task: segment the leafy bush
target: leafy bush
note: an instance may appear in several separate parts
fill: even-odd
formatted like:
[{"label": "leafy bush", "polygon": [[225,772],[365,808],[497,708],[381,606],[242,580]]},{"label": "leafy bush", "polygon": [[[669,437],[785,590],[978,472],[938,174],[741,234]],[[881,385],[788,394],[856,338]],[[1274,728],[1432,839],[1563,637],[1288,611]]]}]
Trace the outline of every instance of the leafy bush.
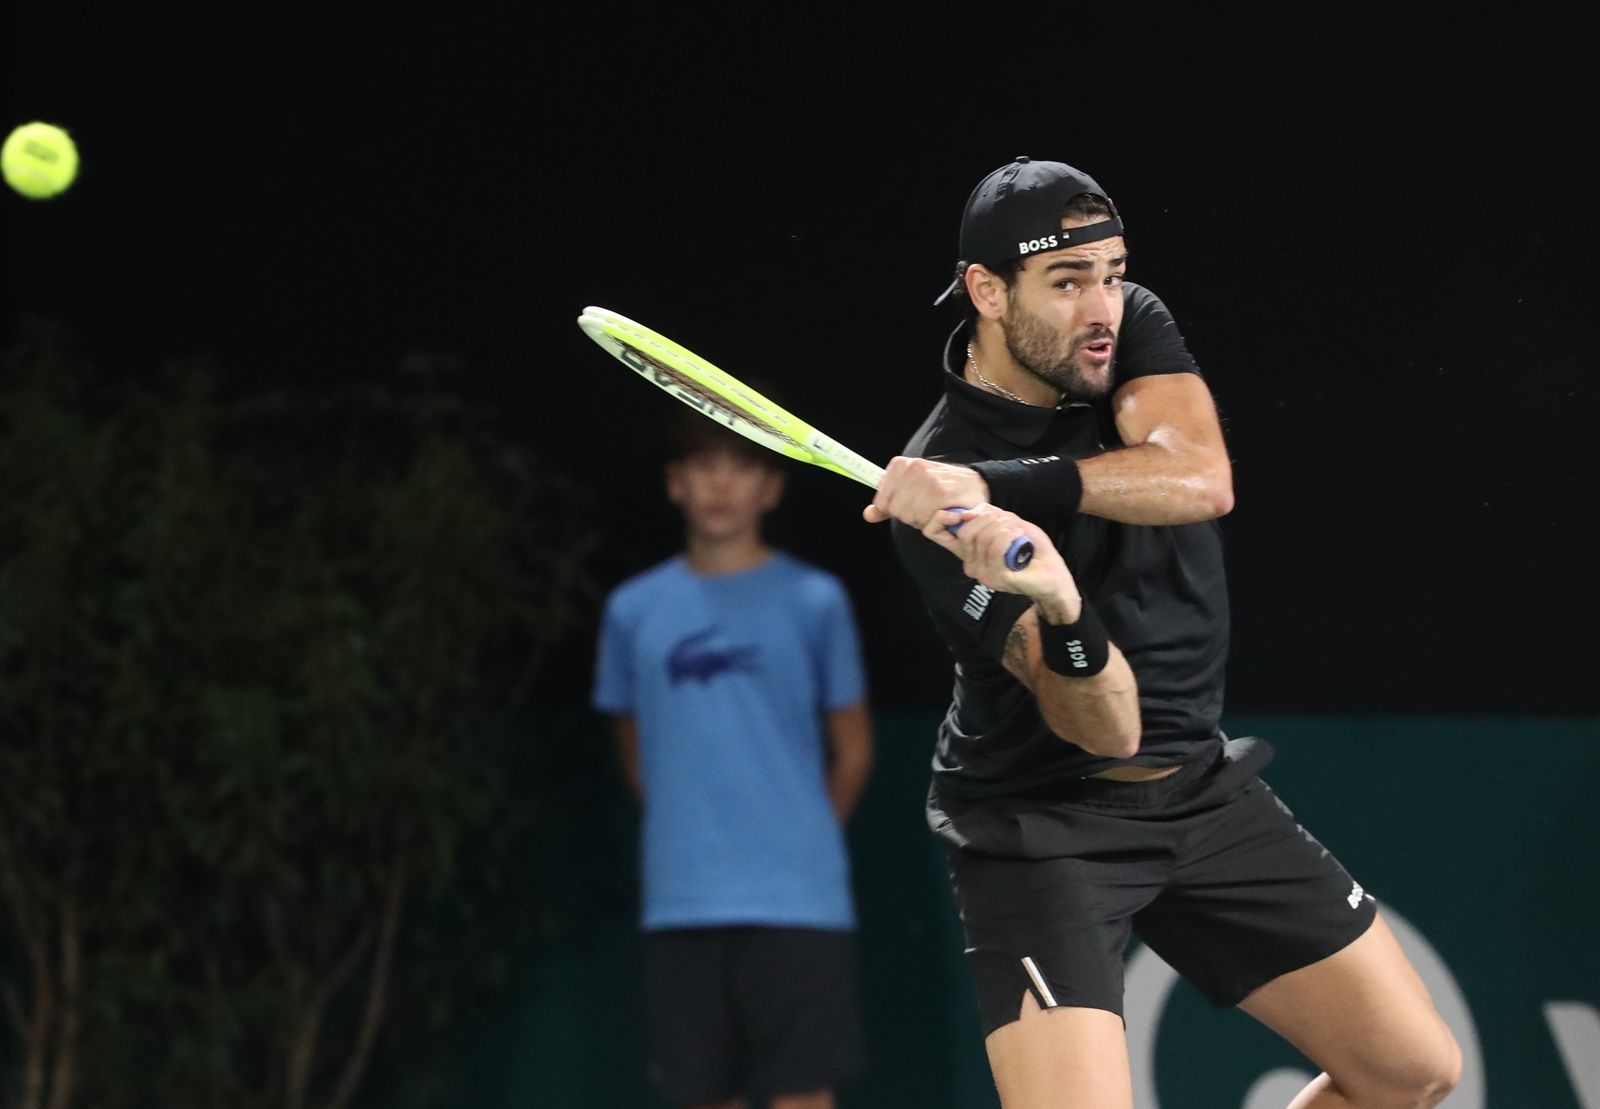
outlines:
[{"label": "leafy bush", "polygon": [[492,972],[498,939],[517,933],[537,911],[526,869],[534,818],[507,778],[507,752],[538,738],[517,733],[544,660],[593,599],[582,568],[593,546],[579,490],[492,431],[483,415],[426,376],[380,386],[224,393],[206,365],[171,365],[153,385],[106,378],[59,337],[37,329],[6,354],[0,373],[0,993],[12,1036],[0,1038],[0,1101],[26,1109],[168,1105],[338,1107],[350,1104],[383,1029],[423,1036]]}]

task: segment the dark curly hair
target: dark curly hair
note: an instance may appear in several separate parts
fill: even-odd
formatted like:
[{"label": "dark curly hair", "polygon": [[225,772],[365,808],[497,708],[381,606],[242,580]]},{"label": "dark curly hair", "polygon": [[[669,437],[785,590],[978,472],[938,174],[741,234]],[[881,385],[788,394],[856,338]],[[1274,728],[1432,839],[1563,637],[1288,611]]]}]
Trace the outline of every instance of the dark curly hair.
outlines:
[{"label": "dark curly hair", "polygon": [[[667,462],[678,462],[703,452],[726,452],[758,462],[769,469],[781,470],[783,457],[737,433],[686,404],[674,403],[664,425],[665,457]],[[754,381],[746,381],[751,388],[765,395],[771,395],[766,388]]]}]

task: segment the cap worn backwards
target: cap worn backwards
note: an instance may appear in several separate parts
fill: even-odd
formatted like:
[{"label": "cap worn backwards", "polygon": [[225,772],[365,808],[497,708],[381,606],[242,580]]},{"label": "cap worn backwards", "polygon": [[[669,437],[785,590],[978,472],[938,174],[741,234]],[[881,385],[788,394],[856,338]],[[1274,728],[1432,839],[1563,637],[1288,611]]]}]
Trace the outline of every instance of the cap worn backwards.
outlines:
[{"label": "cap worn backwards", "polygon": [[[1023,156],[987,175],[970,194],[963,213],[959,241],[960,257],[964,262],[995,266],[1015,259],[1092,242],[1124,234],[1123,223],[1107,193],[1087,174],[1057,161],[1036,161]],[[1105,200],[1112,212],[1111,218],[1071,229],[1061,228],[1061,214],[1069,200],[1086,192]],[[933,303],[940,304],[963,284],[958,275]]]}]

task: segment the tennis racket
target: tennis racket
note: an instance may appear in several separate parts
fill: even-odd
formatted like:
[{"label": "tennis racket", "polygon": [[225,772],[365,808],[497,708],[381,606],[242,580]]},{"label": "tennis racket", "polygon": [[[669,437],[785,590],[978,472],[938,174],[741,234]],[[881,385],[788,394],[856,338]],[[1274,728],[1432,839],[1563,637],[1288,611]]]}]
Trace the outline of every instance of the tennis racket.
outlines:
[{"label": "tennis racket", "polygon": [[[885,475],[882,468],[829,437],[722,370],[660,334],[608,309],[590,306],[584,309],[577,323],[591,339],[645,379],[696,410],[749,439],[782,455],[838,473],[876,490]],[[1034,554],[1032,543],[1020,535],[1010,544],[1005,557],[1006,566],[1015,571],[1027,566]]]}]

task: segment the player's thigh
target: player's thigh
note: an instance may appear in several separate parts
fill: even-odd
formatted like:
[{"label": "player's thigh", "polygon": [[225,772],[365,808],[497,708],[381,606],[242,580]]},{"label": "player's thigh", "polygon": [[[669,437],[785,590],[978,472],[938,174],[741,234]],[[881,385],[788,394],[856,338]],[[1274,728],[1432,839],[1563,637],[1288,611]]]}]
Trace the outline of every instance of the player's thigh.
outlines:
[{"label": "player's thigh", "polygon": [[1327,958],[1274,979],[1248,995],[1238,1006],[1288,1040],[1328,1074],[1342,1090],[1356,1097],[1367,1093],[1376,1104],[1390,1092],[1445,1091],[1459,1079],[1460,1052],[1419,977],[1380,915],[1360,938]]},{"label": "player's thigh", "polygon": [[1074,858],[1024,859],[990,857],[953,849],[949,854],[952,884],[962,921],[967,959],[976,993],[984,1036],[1017,1019],[1026,992],[1039,1008],[1079,1008],[1105,1010],[1120,1018],[1123,996],[1123,956],[1136,910],[1158,890],[1163,867],[1118,855],[1116,863]]},{"label": "player's thigh", "polygon": [[806,928],[765,927],[741,929],[733,963],[733,995],[741,1032],[748,1049],[748,1089],[761,1096],[803,1095],[831,1090],[860,1073],[863,1061],[855,933],[848,931]]},{"label": "player's thigh", "polygon": [[1172,879],[1157,898],[1135,918],[1134,929],[1148,945],[1219,1007],[1231,1007],[1265,984],[1337,953],[1367,932],[1375,913],[1375,902],[1329,850],[1303,827],[1267,784],[1257,778],[1193,821],[1177,859]]},{"label": "player's thigh", "polygon": [[1123,1022],[1117,1014],[1103,1009],[1061,1006],[1041,1009],[1030,992],[1023,993],[1019,1017],[991,1032],[984,1043],[1003,1109],[1128,1109],[1133,1103]]},{"label": "player's thigh", "polygon": [[961,913],[987,1053],[1004,1109],[1127,1106],[1131,1096],[1121,1009],[1123,998],[1122,957],[1135,911],[1158,890],[1164,867],[1140,860],[1137,852],[1116,855],[1116,865],[1101,864],[1097,858],[997,859],[951,852],[952,877]]},{"label": "player's thigh", "polygon": [[742,1091],[742,1063],[736,1017],[729,1001],[728,928],[695,928],[650,932],[645,937],[646,1014],[649,1066],[654,1085],[675,1105],[719,1106]]}]

